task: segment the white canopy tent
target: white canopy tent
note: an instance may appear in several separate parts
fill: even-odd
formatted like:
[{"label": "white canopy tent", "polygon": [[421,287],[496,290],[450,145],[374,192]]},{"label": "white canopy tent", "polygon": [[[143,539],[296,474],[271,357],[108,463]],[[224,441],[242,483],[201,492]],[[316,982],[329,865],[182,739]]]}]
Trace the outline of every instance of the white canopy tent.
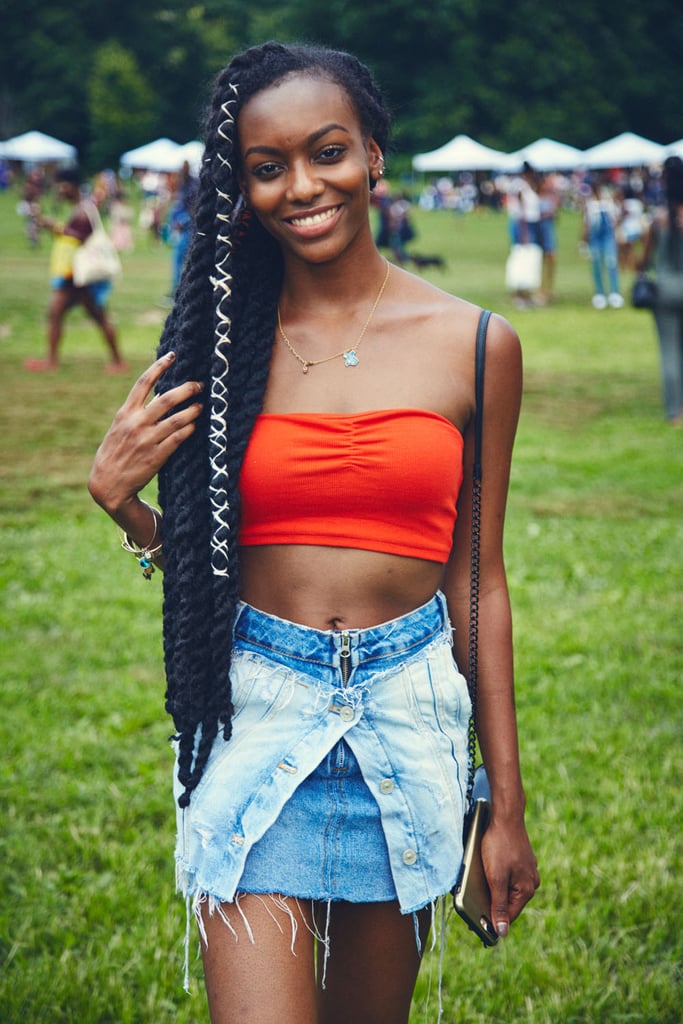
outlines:
[{"label": "white canopy tent", "polygon": [[543,137],[510,155],[510,158],[517,161],[516,170],[520,170],[526,160],[534,169],[541,172],[560,171],[570,171],[583,165],[584,159],[583,151],[575,147],[547,138]]},{"label": "white canopy tent", "polygon": [[121,156],[120,161],[121,166],[133,169],[148,170],[162,172],[169,172],[176,171],[182,165],[183,159],[179,154],[183,147],[169,138],[160,138],[154,141],[126,152]]},{"label": "white canopy tent", "polygon": [[192,141],[183,145],[179,144],[168,138],[161,138],[152,142],[122,154],[120,161],[121,166],[133,169],[146,170],[160,172],[174,172],[180,170],[185,160],[189,163],[191,172],[196,175],[199,171],[204,149],[203,144],[198,141]]},{"label": "white canopy tent", "polygon": [[418,171],[427,172],[490,171],[503,171],[515,169],[516,161],[511,162],[510,155],[481,144],[467,135],[460,134],[440,148],[430,152],[416,155],[412,160],[413,168]]},{"label": "white canopy tent", "polygon": [[623,168],[645,166],[649,166],[662,163],[667,153],[667,147],[630,132],[624,132],[584,151],[583,158],[583,165],[590,169]]},{"label": "white canopy tent", "polygon": [[29,131],[0,143],[0,158],[27,163],[59,163],[74,164],[77,159],[77,151],[76,147],[38,131]]}]

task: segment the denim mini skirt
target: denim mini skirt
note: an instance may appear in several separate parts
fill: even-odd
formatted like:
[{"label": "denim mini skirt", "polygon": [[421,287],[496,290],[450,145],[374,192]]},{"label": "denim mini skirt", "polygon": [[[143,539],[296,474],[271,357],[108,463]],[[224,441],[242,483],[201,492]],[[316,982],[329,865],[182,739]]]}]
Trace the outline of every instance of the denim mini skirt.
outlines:
[{"label": "denim mini skirt", "polygon": [[452,658],[452,632],[441,592],[413,612],[371,628],[324,632],[277,618],[241,603],[236,616],[232,662],[233,733],[229,741],[217,736],[201,780],[187,808],[177,807],[176,867],[179,890],[196,904],[231,902],[242,892],[273,894],[323,901],[374,902],[396,900],[406,915],[431,904],[454,886],[462,855],[462,830],[467,772],[467,728],[471,707],[467,687]]}]

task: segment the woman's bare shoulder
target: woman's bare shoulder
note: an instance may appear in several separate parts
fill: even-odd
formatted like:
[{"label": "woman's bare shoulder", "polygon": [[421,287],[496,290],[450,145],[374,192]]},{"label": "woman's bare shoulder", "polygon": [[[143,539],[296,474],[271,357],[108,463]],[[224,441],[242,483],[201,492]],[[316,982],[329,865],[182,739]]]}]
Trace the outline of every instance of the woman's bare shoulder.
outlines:
[{"label": "woman's bare shoulder", "polygon": [[[392,356],[381,364],[382,387],[392,388],[404,398],[403,404],[420,405],[441,412],[462,431],[471,419],[475,402],[475,351],[477,328],[482,312],[481,307],[398,268],[384,322],[386,351]],[[486,343],[486,366],[487,392],[512,402],[521,386],[521,353],[519,339],[513,327],[503,316],[493,313],[488,324]]]},{"label": "woman's bare shoulder", "polygon": [[[480,306],[466,299],[453,294],[401,268],[396,268],[398,286],[395,291],[396,313],[407,323],[419,320],[424,328],[423,337],[431,335],[440,340],[445,339],[453,343],[457,341],[474,344],[477,326],[483,310]],[[487,342],[498,351],[515,350],[519,344],[519,338],[513,326],[501,314],[493,313],[490,319],[487,334]]]}]

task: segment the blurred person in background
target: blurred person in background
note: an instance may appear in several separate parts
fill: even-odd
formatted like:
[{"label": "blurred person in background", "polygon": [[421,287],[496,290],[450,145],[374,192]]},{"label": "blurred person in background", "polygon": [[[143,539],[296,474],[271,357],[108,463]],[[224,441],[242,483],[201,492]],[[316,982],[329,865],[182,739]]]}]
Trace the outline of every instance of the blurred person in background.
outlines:
[{"label": "blurred person in background", "polygon": [[62,168],[55,173],[54,182],[59,200],[69,204],[74,208],[64,225],[46,217],[40,217],[41,227],[52,232],[54,237],[50,262],[51,296],[48,308],[47,351],[46,358],[25,360],[24,367],[31,372],[54,371],[58,369],[60,344],[62,339],[66,314],[73,308],[80,305],[99,328],[111,357],[106,369],[108,373],[122,373],[128,368],[120,353],[116,331],[108,316],[106,305],[112,286],[110,281],[103,281],[80,287],[75,285],[73,279],[73,266],[75,252],[93,232],[93,224],[86,205],[93,201],[81,197],[79,173],[73,168]]},{"label": "blurred person in background", "polygon": [[541,290],[535,298],[540,305],[553,301],[554,297],[556,266],[557,241],[556,220],[561,201],[561,196],[556,184],[555,175],[546,173],[540,180],[538,190],[540,213],[537,229],[537,241],[543,252],[543,266]]},{"label": "blurred person in background", "polygon": [[594,288],[592,304],[595,309],[603,310],[608,307],[621,308],[624,304],[619,285],[618,249],[615,229],[618,218],[618,209],[611,192],[598,175],[594,175],[589,182],[589,191],[584,201],[583,218],[583,240],[589,247]]},{"label": "blurred person in background", "polygon": [[641,270],[654,265],[657,293],[654,315],[660,350],[663,397],[666,416],[672,425],[680,428],[683,424],[683,162],[679,156],[670,156],[664,163],[665,206],[658,209],[646,236]]},{"label": "blurred person in background", "polygon": [[192,236],[193,213],[197,194],[197,181],[191,174],[189,162],[185,161],[179,173],[168,215],[167,226],[167,235],[172,251],[172,266],[171,297],[175,294],[180,278],[183,264]]}]

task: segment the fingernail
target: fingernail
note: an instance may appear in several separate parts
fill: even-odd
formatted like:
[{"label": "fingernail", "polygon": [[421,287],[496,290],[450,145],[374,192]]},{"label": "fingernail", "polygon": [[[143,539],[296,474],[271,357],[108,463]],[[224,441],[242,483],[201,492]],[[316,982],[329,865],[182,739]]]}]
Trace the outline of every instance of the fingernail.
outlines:
[{"label": "fingernail", "polygon": [[504,921],[500,921],[496,923],[496,929],[498,936],[504,938],[508,936],[509,930],[509,926],[508,922]]},{"label": "fingernail", "polygon": [[175,353],[176,352],[172,351],[168,353],[167,353],[166,357],[169,362],[175,360]]}]

